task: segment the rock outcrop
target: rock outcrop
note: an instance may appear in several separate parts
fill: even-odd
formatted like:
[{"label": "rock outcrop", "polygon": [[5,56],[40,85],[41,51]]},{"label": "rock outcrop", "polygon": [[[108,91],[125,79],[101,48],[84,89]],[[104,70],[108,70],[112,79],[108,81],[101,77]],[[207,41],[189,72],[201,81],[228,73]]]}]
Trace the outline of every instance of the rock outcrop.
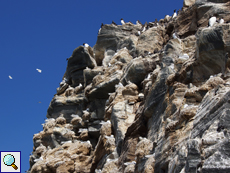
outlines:
[{"label": "rock outcrop", "polygon": [[[200,172],[204,173],[221,172],[230,172],[230,56],[230,0],[184,0],[183,7],[176,18],[166,17],[158,22],[149,22],[144,25],[128,23],[123,25],[105,24],[99,31],[97,41],[93,48],[80,46],[74,50],[72,55],[68,60],[67,68],[59,87],[48,108],[47,115],[42,132],[33,135],[34,148],[29,160],[31,173],[42,172],[104,173],[113,172],[135,173],[166,172],[185,173]],[[208,21],[211,15],[217,16],[217,22],[212,26],[208,28]],[[220,18],[224,19],[224,24],[217,23]]]}]

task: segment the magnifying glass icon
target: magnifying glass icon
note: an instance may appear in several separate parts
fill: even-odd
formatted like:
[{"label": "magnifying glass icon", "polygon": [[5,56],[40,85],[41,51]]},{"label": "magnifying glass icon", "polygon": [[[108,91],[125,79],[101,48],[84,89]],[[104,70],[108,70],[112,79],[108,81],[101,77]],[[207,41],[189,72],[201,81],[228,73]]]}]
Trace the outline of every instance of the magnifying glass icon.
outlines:
[{"label": "magnifying glass icon", "polygon": [[14,163],[15,163],[15,159],[13,155],[9,154],[8,154],[4,156],[3,160],[4,164],[8,166],[12,166],[16,171],[18,168]]}]

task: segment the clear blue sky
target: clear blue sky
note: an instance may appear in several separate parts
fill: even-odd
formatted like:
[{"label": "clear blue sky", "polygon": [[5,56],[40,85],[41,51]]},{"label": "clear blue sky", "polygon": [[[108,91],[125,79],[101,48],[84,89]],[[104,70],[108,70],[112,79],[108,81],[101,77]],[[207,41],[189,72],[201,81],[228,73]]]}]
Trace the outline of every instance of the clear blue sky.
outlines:
[{"label": "clear blue sky", "polygon": [[[156,0],[118,0],[114,1],[104,0],[85,0],[81,1],[73,0],[0,0],[0,75],[1,79],[0,90],[0,142],[0,151],[22,151],[22,172],[29,170],[29,155],[33,149],[33,134],[37,133],[42,130],[41,124],[44,122],[49,104],[58,87],[66,68],[67,63],[66,58],[70,57],[74,49],[85,42],[92,46],[96,43],[97,37],[97,33],[100,27],[101,23],[110,24],[113,20],[120,25],[120,18],[135,23],[137,19],[143,23],[161,19],[166,15],[172,15],[174,9],[182,8],[183,4],[183,0],[174,1],[170,0],[154,1]],[[37,73],[36,68],[42,69],[42,73]],[[10,74],[14,79],[8,79]]]}]

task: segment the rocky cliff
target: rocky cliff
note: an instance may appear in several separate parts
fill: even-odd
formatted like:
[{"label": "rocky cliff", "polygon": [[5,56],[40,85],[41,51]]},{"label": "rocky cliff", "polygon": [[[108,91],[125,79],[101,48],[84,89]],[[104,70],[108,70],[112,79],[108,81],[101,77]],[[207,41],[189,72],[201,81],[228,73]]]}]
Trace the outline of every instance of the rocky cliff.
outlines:
[{"label": "rocky cliff", "polygon": [[[68,60],[67,68],[59,87],[49,106],[46,119],[41,132],[33,136],[34,147],[30,160],[30,168],[29,172],[34,173],[38,172],[47,173],[57,172],[62,173],[66,172],[83,173],[95,172],[100,173],[116,172],[161,173],[168,172],[172,173],[197,172],[207,173],[220,172],[230,172],[230,59],[230,0],[184,0],[183,7],[175,18],[168,16],[157,22],[149,22],[144,25],[128,23],[121,25],[107,24],[101,27],[96,44],[92,47],[80,46],[74,50],[72,55]],[[208,26],[209,18],[214,15],[218,21],[212,26]],[[222,17],[225,23],[218,23]]]}]

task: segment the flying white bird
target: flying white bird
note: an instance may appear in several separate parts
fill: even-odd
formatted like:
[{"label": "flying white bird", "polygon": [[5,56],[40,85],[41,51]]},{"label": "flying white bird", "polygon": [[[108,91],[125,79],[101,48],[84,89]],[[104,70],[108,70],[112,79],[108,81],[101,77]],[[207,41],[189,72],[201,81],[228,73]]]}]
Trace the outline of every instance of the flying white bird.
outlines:
[{"label": "flying white bird", "polygon": [[9,79],[14,79],[10,76],[9,74]]},{"label": "flying white bird", "polygon": [[42,72],[42,70],[37,68],[36,70],[40,73]]}]

